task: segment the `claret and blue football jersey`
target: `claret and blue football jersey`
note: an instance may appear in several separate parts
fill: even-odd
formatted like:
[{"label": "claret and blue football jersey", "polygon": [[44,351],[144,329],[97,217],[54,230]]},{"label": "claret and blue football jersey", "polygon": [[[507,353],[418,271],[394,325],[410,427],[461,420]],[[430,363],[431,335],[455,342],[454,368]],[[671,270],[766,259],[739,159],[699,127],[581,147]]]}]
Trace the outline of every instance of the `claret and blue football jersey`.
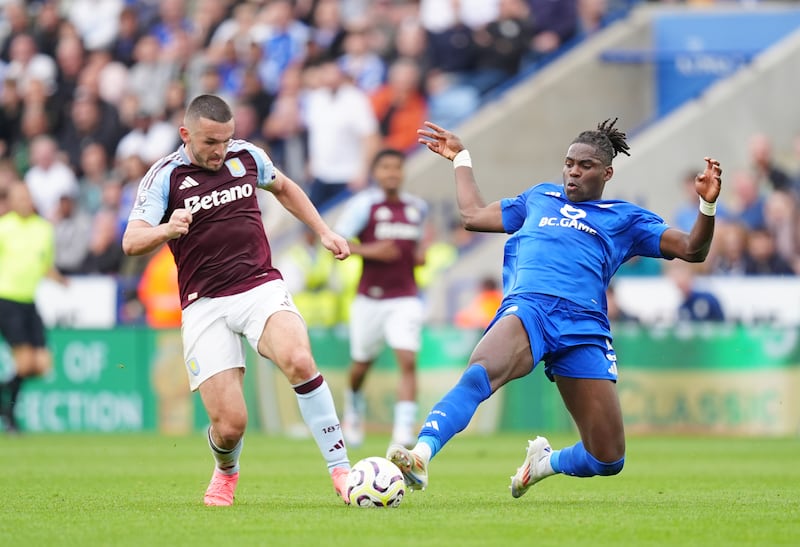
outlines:
[{"label": "claret and blue football jersey", "polygon": [[223,165],[219,171],[211,171],[192,164],[183,146],[154,164],[143,178],[129,220],[143,220],[154,226],[167,222],[175,209],[184,208],[193,213],[188,235],[167,241],[177,263],[182,304],[184,308],[199,298],[225,296],[245,291],[271,280],[281,278],[281,274],[272,266],[270,246],[266,236],[256,194],[256,188],[268,189],[275,180],[276,172],[271,160],[261,149],[246,141],[233,140],[228,147]]},{"label": "claret and blue football jersey", "polygon": [[398,200],[387,200],[385,192],[381,189],[376,187],[364,190],[352,198],[347,204],[336,225],[336,232],[348,239],[358,238],[362,244],[383,240],[392,240],[400,252],[399,260],[388,262],[364,259],[363,270],[357,293],[376,299],[396,298],[417,295],[418,290],[414,275],[416,248],[424,233],[424,225],[428,209],[427,204],[420,198],[402,191]]}]

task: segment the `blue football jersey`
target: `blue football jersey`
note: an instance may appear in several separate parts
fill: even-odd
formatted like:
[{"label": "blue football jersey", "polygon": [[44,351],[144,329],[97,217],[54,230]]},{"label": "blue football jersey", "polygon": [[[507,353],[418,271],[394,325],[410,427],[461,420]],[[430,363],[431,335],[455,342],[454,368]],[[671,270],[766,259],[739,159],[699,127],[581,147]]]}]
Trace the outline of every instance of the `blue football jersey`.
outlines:
[{"label": "blue football jersey", "polygon": [[663,257],[660,251],[660,238],[668,226],[658,215],[631,203],[620,200],[605,200],[572,202],[565,196],[562,185],[542,182],[514,198],[501,200],[504,230],[511,235],[505,246],[503,273],[504,296],[532,293],[546,294],[565,298],[586,309],[606,311],[605,291],[612,277],[622,263],[635,256]]}]

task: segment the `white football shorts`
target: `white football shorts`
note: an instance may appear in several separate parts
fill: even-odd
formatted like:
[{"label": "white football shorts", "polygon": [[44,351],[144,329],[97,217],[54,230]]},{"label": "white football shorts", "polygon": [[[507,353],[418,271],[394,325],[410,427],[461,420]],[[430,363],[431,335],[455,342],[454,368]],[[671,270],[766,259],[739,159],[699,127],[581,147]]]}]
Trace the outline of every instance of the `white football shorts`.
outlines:
[{"label": "white football shorts", "polygon": [[255,350],[267,319],[274,313],[280,311],[290,311],[300,315],[283,280],[279,279],[271,281],[239,294],[220,297],[202,297],[183,310],[182,321],[182,335],[185,361],[191,390],[196,391],[202,382],[221,371],[233,368],[245,368],[245,354],[242,335]]},{"label": "white football shorts", "polygon": [[421,299],[417,297],[404,297],[384,299],[374,299],[358,294],[351,305],[350,320],[350,347],[351,359],[358,361],[369,361],[375,359],[381,352],[384,342],[392,349],[419,351],[421,344],[421,335],[424,317],[424,311]]}]

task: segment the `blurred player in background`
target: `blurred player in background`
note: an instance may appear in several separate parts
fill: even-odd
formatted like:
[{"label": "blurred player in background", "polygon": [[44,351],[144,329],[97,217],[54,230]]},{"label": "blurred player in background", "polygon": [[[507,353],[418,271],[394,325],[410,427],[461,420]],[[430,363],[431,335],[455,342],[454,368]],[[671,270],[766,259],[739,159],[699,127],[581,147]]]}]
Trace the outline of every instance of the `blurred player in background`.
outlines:
[{"label": "blurred player in background", "polygon": [[349,256],[348,242],[328,227],[301,188],[276,168],[263,150],[245,141],[233,140],[234,124],[231,107],[217,96],[201,94],[189,104],[180,133],[183,144],[177,151],[156,162],[142,180],[122,242],[127,255],[147,254],[166,241],[176,260],[183,312],[182,325],[184,356],[191,389],[198,390],[209,417],[208,440],[216,465],[204,499],[206,505],[232,505],[239,474],[239,460],[248,414],[243,393],[245,358],[241,337],[245,338],[257,352],[278,365],[293,387],[303,417],[327,463],[337,493],[348,503],[345,486],[349,463],[330,389],[315,365],[305,324],[293,303],[280,274],[271,264],[271,254],[255,193],[257,187],[271,192],[284,207],[318,234],[323,245],[340,260]]},{"label": "blurred player in background", "polygon": [[363,257],[363,268],[357,292],[350,311],[350,350],[352,362],[343,418],[344,439],[354,447],[363,443],[366,403],[362,390],[367,373],[386,343],[393,350],[400,372],[393,418],[392,442],[411,447],[415,442],[417,402],[416,358],[421,345],[421,334],[424,312],[414,275],[414,267],[424,263],[424,250],[421,243],[428,206],[422,199],[402,191],[405,157],[401,150],[383,149],[377,153],[372,163],[371,174],[377,186],[364,190],[349,200],[336,225],[336,231],[349,239],[352,252]]},{"label": "blurred player in background", "polygon": [[54,268],[55,251],[53,226],[36,212],[31,194],[26,184],[22,182],[14,182],[8,186],[7,195],[9,211],[0,217],[0,334],[10,347],[15,367],[13,374],[10,379],[0,385],[0,417],[8,433],[19,433],[19,426],[15,417],[15,408],[22,385],[27,379],[44,375],[50,371],[52,364],[52,356],[46,344],[45,328],[35,304],[35,295],[38,285],[46,275],[65,284],[65,280]]},{"label": "blurred player in background", "polygon": [[468,153],[458,136],[428,121],[419,133],[421,144],[454,163],[457,201],[462,222],[467,230],[512,234],[506,243],[503,270],[505,296],[495,317],[471,355],[469,365],[458,383],[434,406],[425,421],[413,450],[394,444],[386,456],[400,467],[411,489],[427,487],[429,461],[456,434],[466,427],[480,404],[506,383],[529,374],[542,359],[547,377],[556,383],[562,398],[576,424],[581,440],[572,446],[554,451],[543,436],[529,442],[525,459],[511,479],[511,495],[517,499],[539,480],[558,473],[582,477],[619,474],[625,460],[625,439],[622,414],[616,388],[617,366],[607,314],[605,290],[620,264],[636,255],[700,262],[706,258],[713,238],[716,203],[721,187],[720,162],[705,157],[706,169],[695,177],[695,189],[699,197],[699,210],[690,234],[668,226],[659,216],[628,202],[602,199],[603,188],[613,175],[612,159],[619,153],[628,154],[627,136],[607,120],[592,130],[582,132],[570,143],[564,163],[562,184],[544,183],[531,187],[517,196],[486,204],[479,192]]}]

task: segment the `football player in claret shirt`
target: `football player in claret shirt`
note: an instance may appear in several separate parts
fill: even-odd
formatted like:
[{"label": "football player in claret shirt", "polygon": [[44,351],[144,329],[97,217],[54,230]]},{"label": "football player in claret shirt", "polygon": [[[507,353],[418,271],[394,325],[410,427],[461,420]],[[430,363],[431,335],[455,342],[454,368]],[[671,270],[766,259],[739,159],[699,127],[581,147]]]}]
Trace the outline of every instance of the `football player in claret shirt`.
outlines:
[{"label": "football player in claret shirt", "polygon": [[363,257],[363,269],[350,313],[350,351],[352,361],[343,417],[344,438],[352,447],[363,443],[366,403],[362,388],[368,371],[386,344],[393,350],[400,373],[393,419],[392,442],[411,447],[415,442],[417,403],[416,357],[420,348],[424,310],[414,275],[414,267],[424,262],[424,250],[421,244],[427,212],[427,203],[420,198],[403,191],[405,155],[396,149],[383,149],[376,154],[371,167],[371,176],[376,185],[361,192],[348,201],[336,225],[336,231],[350,240],[351,251]]},{"label": "football player in claret shirt", "polygon": [[414,449],[391,445],[386,457],[398,465],[411,489],[427,487],[429,461],[457,433],[466,427],[480,404],[509,381],[527,375],[543,360],[545,374],[555,383],[577,427],[581,441],[556,451],[543,436],[529,442],[525,459],[511,479],[511,495],[517,499],[539,480],[558,473],[581,477],[618,474],[625,460],[625,439],[622,414],[616,387],[617,366],[607,314],[606,289],[620,264],[636,255],[699,262],[706,258],[713,238],[716,203],[722,186],[720,162],[706,156],[704,170],[695,177],[695,189],[699,198],[699,211],[689,233],[668,226],[658,215],[625,201],[602,199],[603,190],[613,175],[612,159],[619,153],[629,154],[626,136],[609,119],[592,130],[582,132],[569,144],[563,164],[561,183],[540,183],[513,197],[486,204],[480,195],[468,151],[456,135],[428,121],[419,132],[420,143],[454,163],[457,205],[466,230],[512,234],[506,243],[503,270],[504,297],[492,322],[473,351],[468,366],[458,383],[434,406],[424,422]]},{"label": "football player in claret shirt", "polygon": [[248,414],[242,389],[245,364],[242,337],[259,353],[281,369],[296,393],[301,413],[325,460],[337,493],[348,503],[345,485],[350,466],[330,389],[315,365],[305,324],[294,304],[279,271],[272,266],[270,249],[256,195],[258,188],[271,192],[281,205],[318,235],[323,246],[338,259],[345,259],[350,253],[347,241],[329,228],[301,188],[274,166],[264,151],[248,142],[233,139],[234,123],[230,106],[215,95],[199,95],[189,103],[180,132],[183,145],[175,152],[157,161],[142,179],[123,239],[123,249],[129,256],[150,253],[166,242],[175,257],[182,308],[182,333],[186,368],[192,390],[199,392],[210,420],[208,443],[216,465],[204,499],[206,505],[232,505],[239,476],[239,461]]}]

